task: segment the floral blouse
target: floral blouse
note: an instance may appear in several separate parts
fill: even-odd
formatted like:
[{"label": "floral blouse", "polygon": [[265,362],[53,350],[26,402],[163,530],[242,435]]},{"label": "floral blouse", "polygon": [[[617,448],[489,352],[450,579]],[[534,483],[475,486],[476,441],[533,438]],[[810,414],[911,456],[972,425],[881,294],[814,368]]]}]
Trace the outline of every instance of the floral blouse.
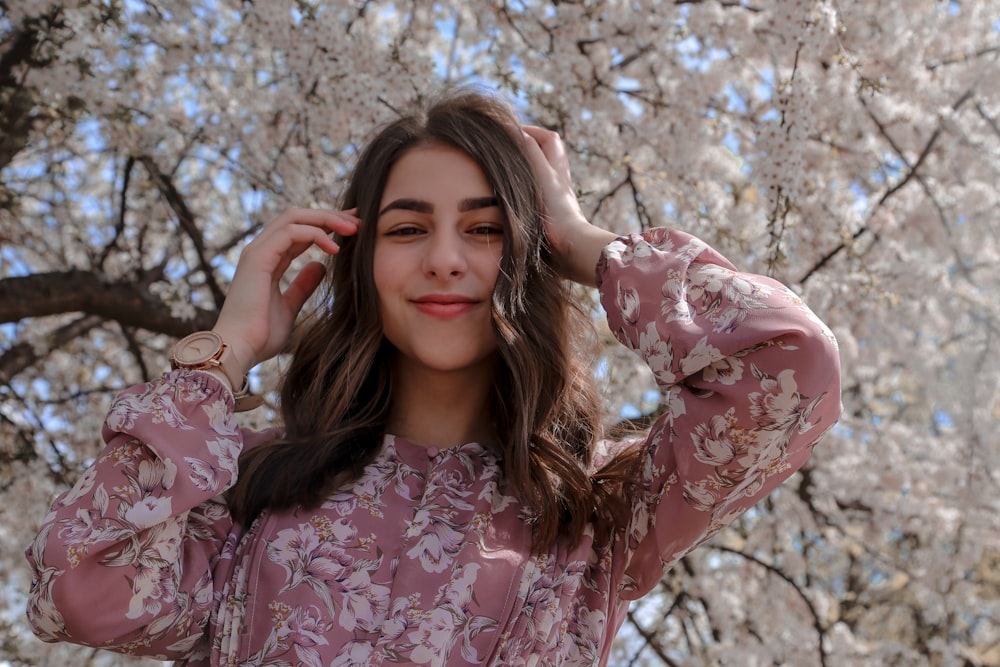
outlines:
[{"label": "floral blouse", "polygon": [[240,429],[234,419],[232,395],[209,373],[176,371],[122,393],[115,401],[103,429],[107,448],[73,488],[58,497],[27,554],[34,574],[27,615],[38,637],[175,660],[188,666],[505,665],[604,665],[630,602],[651,590],[665,570],[775,488],[805,462],[818,438],[836,422],[840,410],[838,353],[831,333],[791,291],[768,278],[742,273],[702,241],[678,231],[659,229],[618,239],[605,248],[597,270],[602,302],[616,337],[643,357],[662,389],[666,411],[644,439],[600,443],[595,469],[624,447],[641,447],[645,453],[638,493],[627,529],[611,544],[598,546],[587,536],[576,548],[558,544],[545,554],[532,553],[530,528],[517,498],[507,494],[497,454],[474,442],[448,449],[425,448],[388,434],[377,457],[357,481],[337,492],[316,510],[263,513],[248,529],[234,523],[220,495],[235,482],[239,452],[277,434]]}]

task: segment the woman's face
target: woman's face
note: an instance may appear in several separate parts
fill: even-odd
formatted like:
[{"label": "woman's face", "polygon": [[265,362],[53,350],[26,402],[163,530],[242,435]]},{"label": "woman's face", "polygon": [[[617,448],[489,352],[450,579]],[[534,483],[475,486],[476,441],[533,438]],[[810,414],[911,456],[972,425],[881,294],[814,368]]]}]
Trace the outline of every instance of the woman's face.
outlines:
[{"label": "woman's face", "polygon": [[484,173],[468,155],[457,149],[440,144],[424,144],[408,150],[392,167],[379,205],[373,263],[374,278],[385,336],[400,353],[397,368],[444,372],[475,370],[489,373],[496,348],[491,315],[492,296],[500,265],[504,230],[502,210]]}]

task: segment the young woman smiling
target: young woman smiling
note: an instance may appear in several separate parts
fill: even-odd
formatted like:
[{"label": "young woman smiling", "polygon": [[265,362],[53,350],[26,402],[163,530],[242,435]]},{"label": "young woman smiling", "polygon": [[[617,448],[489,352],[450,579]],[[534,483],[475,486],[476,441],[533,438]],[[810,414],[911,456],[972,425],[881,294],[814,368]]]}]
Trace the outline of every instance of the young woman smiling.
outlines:
[{"label": "young woman smiling", "polygon": [[[268,225],[244,251],[216,327],[178,342],[173,357],[176,370],[118,396],[106,421],[107,449],[77,485],[57,499],[28,555],[35,572],[28,614],[38,636],[202,665],[437,665],[604,664],[630,602],[651,590],[666,569],[793,474],[839,414],[839,368],[835,342],[826,327],[787,289],[768,278],[742,273],[709,246],[682,231],[662,229],[621,237],[589,224],[576,201],[561,138],[538,127],[522,127],[505,103],[481,94],[460,92],[384,127],[366,147],[347,186],[342,211],[290,210]],[[649,432],[620,442],[602,432],[591,367],[584,363],[587,317],[570,298],[570,281],[598,287],[612,332],[647,361],[662,389],[666,411]],[[327,292],[299,338],[281,389],[282,423],[263,433],[238,428],[233,411],[246,406],[245,373],[283,348],[303,303],[323,282]],[[282,292],[280,282],[291,262],[312,246],[329,253],[329,264],[309,263]]]}]

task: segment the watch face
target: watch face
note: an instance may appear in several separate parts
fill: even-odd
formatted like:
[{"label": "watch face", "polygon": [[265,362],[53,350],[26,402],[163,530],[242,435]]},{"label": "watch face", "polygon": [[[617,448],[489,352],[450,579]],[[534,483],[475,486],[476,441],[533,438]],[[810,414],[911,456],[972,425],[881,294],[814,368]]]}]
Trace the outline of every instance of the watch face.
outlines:
[{"label": "watch face", "polygon": [[174,352],[174,357],[179,364],[197,364],[205,362],[214,357],[220,350],[222,343],[221,338],[213,332],[198,332],[187,337],[178,344]]}]

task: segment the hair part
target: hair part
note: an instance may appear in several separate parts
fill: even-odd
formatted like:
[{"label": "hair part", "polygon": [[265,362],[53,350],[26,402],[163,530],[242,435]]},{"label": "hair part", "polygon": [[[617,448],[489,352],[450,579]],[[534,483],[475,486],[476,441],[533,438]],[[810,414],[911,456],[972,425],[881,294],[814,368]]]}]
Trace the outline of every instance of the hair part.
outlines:
[{"label": "hair part", "polygon": [[492,300],[492,319],[501,361],[490,404],[499,444],[504,480],[532,517],[533,549],[544,552],[562,539],[576,545],[592,523],[598,540],[607,541],[628,520],[630,489],[638,453],[626,454],[592,477],[589,473],[595,441],[601,434],[599,404],[590,366],[580,360],[590,323],[552,266],[544,235],[542,198],[523,148],[520,123],[511,108],[496,98],[475,92],[458,92],[383,127],[362,153],[340,204],[345,209],[357,208],[362,224],[357,235],[337,238],[341,251],[330,260],[324,304],[307,325],[295,349],[281,389],[281,411],[286,430],[284,437],[246,451],[240,458],[240,475],[228,498],[235,519],[247,525],[263,511],[318,506],[339,487],[358,478],[380,449],[391,407],[390,344],[384,340],[373,273],[373,259],[378,208],[392,166],[411,148],[437,142],[468,154],[483,169],[503,212],[504,235],[501,265]]}]

